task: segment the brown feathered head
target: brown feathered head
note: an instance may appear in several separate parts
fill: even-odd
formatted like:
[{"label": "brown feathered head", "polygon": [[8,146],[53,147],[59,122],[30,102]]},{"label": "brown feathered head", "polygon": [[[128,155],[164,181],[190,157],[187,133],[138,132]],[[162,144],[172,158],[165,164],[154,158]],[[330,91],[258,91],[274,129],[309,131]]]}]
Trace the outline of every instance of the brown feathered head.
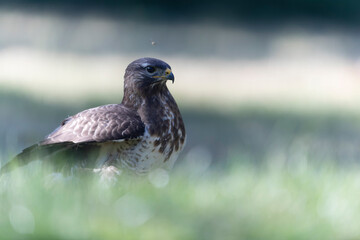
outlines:
[{"label": "brown feathered head", "polygon": [[130,63],[126,69],[124,77],[124,94],[123,103],[127,105],[131,104],[132,105],[137,105],[137,98],[145,97],[160,93],[161,92],[168,91],[166,84],[167,80],[174,82],[174,76],[172,72],[171,68],[168,64],[161,60],[154,58],[140,58]]}]

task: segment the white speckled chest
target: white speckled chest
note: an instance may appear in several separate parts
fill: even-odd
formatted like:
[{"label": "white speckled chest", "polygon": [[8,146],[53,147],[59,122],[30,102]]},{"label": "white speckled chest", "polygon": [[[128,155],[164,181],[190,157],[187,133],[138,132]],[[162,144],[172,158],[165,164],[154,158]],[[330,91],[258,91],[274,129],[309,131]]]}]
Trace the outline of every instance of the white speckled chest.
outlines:
[{"label": "white speckled chest", "polygon": [[97,168],[101,168],[105,166],[113,165],[121,169],[133,171],[140,175],[145,174],[154,169],[159,168],[170,170],[173,166],[184,146],[186,142],[178,142],[179,146],[176,150],[171,142],[175,139],[167,139],[168,143],[162,152],[161,149],[161,145],[155,143],[160,140],[160,137],[151,136],[147,128],[146,127],[144,136],[142,138],[126,141],[110,142],[106,145],[103,145],[97,162]]},{"label": "white speckled chest", "polygon": [[177,150],[171,149],[170,138],[169,144],[167,144],[163,152],[160,151],[161,145],[155,146],[156,141],[159,141],[159,137],[150,136],[149,132],[146,129],[144,136],[140,142],[134,147],[124,151],[120,154],[119,159],[121,163],[122,167],[133,170],[140,174],[149,172],[153,169],[160,168],[171,169],[177,159],[180,152],[182,151],[184,144],[180,144],[180,146]]}]

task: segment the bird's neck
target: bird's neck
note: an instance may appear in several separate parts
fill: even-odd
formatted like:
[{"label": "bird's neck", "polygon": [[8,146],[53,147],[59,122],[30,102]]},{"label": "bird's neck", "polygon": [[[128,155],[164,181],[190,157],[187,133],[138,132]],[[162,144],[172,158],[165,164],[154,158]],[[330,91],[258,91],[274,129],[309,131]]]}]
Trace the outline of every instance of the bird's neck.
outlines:
[{"label": "bird's neck", "polygon": [[122,102],[123,105],[129,108],[133,109],[137,111],[141,105],[142,103],[142,98],[138,93],[131,91],[125,91],[124,94]]},{"label": "bird's neck", "polygon": [[[176,103],[174,99],[165,84],[163,85],[159,85],[150,89],[145,92],[141,92],[129,91],[124,92],[122,104],[132,109],[138,113],[148,130],[151,135],[156,134],[171,126],[175,128],[179,128],[184,129],[183,123],[180,112]],[[185,130],[183,130],[184,134],[185,137]]]},{"label": "bird's neck", "polygon": [[137,111],[144,106],[150,105],[154,106],[158,105],[157,101],[153,100],[160,99],[166,99],[169,95],[173,101],[174,101],[166,85],[159,84],[159,85],[148,88],[142,89],[141,91],[137,90],[137,91],[132,88],[125,88],[122,104],[128,107]]},{"label": "bird's neck", "polygon": [[122,104],[130,108],[135,110],[140,116],[142,120],[149,130],[153,128],[159,129],[159,126],[161,126],[165,120],[163,119],[165,115],[169,115],[173,111],[179,111],[175,101],[165,84],[157,89],[156,88],[148,89],[145,93],[128,91],[124,93]]}]

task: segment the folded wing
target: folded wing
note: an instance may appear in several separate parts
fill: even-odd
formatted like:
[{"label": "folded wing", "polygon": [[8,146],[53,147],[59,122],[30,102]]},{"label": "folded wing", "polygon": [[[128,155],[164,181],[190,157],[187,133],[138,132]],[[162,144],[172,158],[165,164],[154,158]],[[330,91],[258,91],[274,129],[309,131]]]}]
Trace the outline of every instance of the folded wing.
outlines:
[{"label": "folded wing", "polygon": [[60,126],[49,135],[39,144],[42,145],[63,142],[83,143],[84,142],[102,142],[114,140],[121,140],[132,139],[142,137],[145,127],[138,114],[134,111],[120,104],[110,104],[86,110],[64,120]]},{"label": "folded wing", "polygon": [[[56,165],[69,167],[76,163],[72,162],[77,159],[90,159],[91,155],[96,158],[96,154],[101,147],[101,143],[112,141],[119,142],[134,139],[139,139],[144,135],[145,127],[139,115],[134,111],[120,104],[110,104],[86,110],[65,119],[57,129],[56,129],[41,142],[25,149],[19,154],[1,168],[0,173],[7,172],[19,166],[24,165],[35,159],[51,157]],[[88,163],[82,163],[82,165],[88,165]],[[68,156],[74,156],[69,158]]]}]

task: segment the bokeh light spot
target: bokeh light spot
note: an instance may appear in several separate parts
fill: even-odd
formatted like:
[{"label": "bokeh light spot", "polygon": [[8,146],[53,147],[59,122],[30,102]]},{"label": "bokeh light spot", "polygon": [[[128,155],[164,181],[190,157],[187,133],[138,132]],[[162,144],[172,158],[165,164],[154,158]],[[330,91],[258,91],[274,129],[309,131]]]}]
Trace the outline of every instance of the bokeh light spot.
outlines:
[{"label": "bokeh light spot", "polygon": [[169,175],[167,171],[161,168],[159,168],[150,172],[148,176],[149,180],[154,186],[158,188],[162,188],[166,186],[168,184],[169,180]]},{"label": "bokeh light spot", "polygon": [[22,234],[30,234],[34,232],[35,224],[34,216],[30,210],[24,206],[20,205],[15,205],[11,207],[9,214],[9,219],[12,226],[15,231]]}]

